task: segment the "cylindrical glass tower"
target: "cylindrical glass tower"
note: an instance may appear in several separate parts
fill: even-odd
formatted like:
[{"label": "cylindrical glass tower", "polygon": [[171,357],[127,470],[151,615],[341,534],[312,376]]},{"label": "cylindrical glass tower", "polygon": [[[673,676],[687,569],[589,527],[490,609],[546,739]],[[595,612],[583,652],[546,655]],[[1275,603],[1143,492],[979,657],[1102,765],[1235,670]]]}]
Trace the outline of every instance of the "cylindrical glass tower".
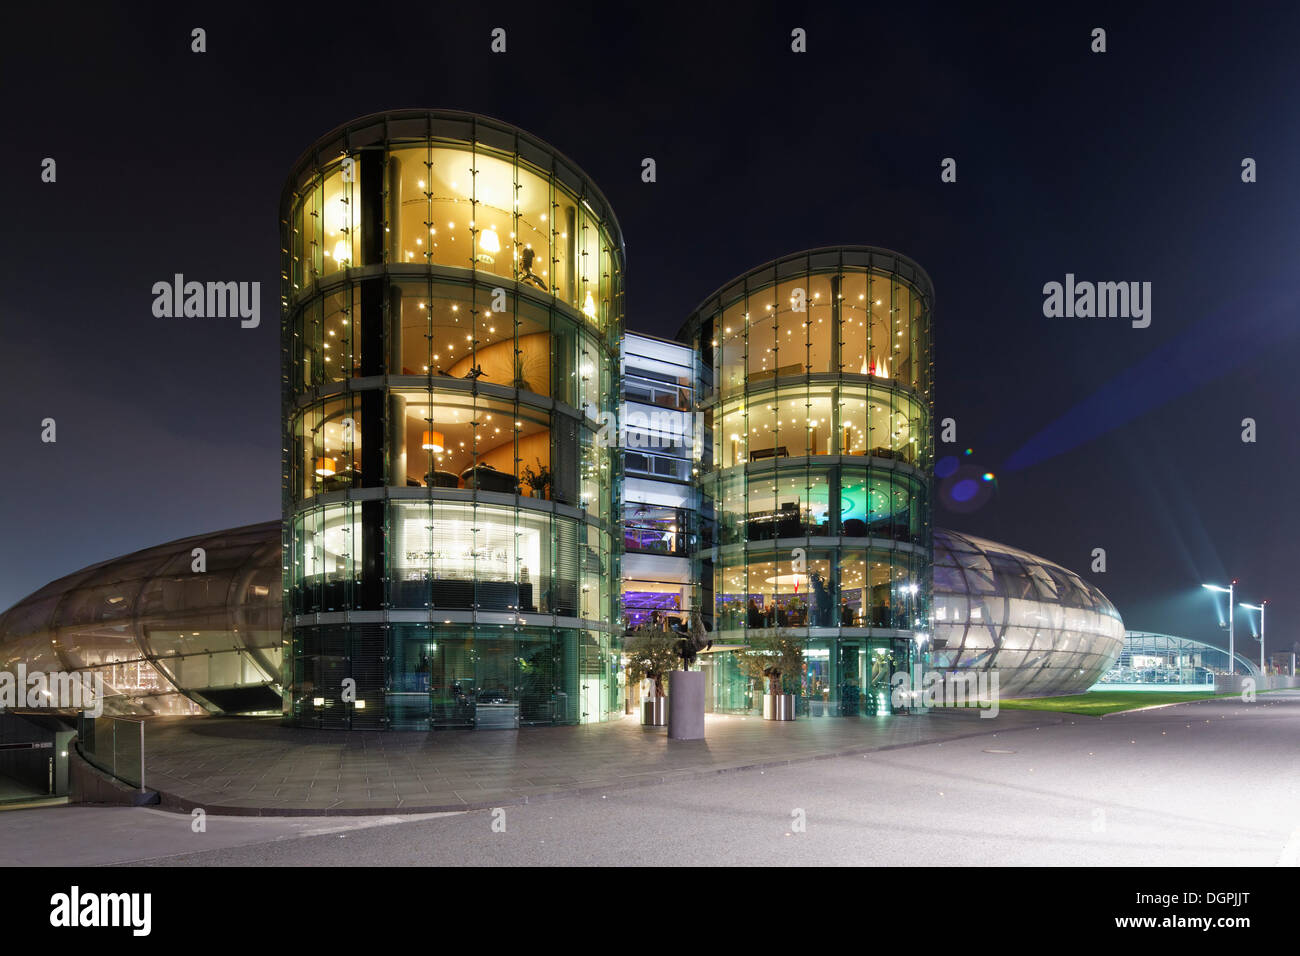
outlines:
[{"label": "cylindrical glass tower", "polygon": [[503,727],[602,720],[619,711],[615,625],[619,555],[615,526],[620,463],[608,440],[619,391],[617,351],[623,324],[624,242],[609,203],[575,165],[542,142],[507,124],[460,112],[404,110],[358,118],[317,141],[295,164],[281,199],[284,596],[286,715],[296,725],[341,728]]},{"label": "cylindrical glass tower", "polygon": [[[742,645],[766,633],[797,637],[804,645],[799,675],[785,674],[785,693],[799,693],[802,713],[874,714],[890,712],[889,679],[914,665],[916,642],[928,630],[931,533],[931,282],[921,267],[895,252],[867,247],[833,247],[795,254],[754,269],[709,297],[691,316],[678,337],[698,348],[701,403],[707,438],[700,466],[702,492],[700,569],[701,607],[713,611],[717,644]],[[736,654],[713,657],[715,710],[745,712],[758,709],[761,681],[738,667]]]}]

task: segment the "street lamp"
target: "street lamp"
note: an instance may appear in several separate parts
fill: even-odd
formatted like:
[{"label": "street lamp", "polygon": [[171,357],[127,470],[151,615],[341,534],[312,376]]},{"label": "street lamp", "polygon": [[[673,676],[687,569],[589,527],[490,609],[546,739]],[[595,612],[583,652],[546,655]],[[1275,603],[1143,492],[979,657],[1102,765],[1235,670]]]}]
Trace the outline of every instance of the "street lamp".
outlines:
[{"label": "street lamp", "polygon": [[1209,584],[1202,584],[1203,588],[1213,591],[1226,593],[1230,596],[1228,600],[1229,616],[1228,624],[1229,632],[1229,674],[1235,676],[1235,648],[1234,615],[1233,617],[1235,587],[1237,580],[1233,579],[1227,588]]},{"label": "street lamp", "polygon": [[1259,610],[1261,614],[1260,631],[1259,638],[1261,645],[1260,661],[1261,675],[1266,674],[1265,657],[1265,646],[1264,642],[1265,634],[1265,609],[1268,601],[1264,600],[1260,605],[1254,605],[1243,603],[1239,604],[1244,608]]}]

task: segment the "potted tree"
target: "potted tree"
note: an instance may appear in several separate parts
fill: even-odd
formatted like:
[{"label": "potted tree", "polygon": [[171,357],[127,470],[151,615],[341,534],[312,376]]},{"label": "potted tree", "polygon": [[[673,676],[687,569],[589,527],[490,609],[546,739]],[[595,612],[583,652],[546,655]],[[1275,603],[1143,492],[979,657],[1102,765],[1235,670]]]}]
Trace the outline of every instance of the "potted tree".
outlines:
[{"label": "potted tree", "polygon": [[803,642],[796,636],[782,629],[776,629],[765,633],[761,632],[750,638],[749,645],[739,656],[740,667],[755,682],[767,681],[767,687],[763,697],[763,718],[773,720],[794,720],[798,687],[803,665]]},{"label": "potted tree", "polygon": [[540,458],[536,458],[539,470],[535,471],[530,467],[525,467],[521,473],[522,481],[531,489],[533,497],[549,499],[551,487],[553,483],[553,476],[548,466],[541,464]]},{"label": "potted tree", "polygon": [[653,682],[653,695],[642,703],[642,724],[646,726],[667,726],[666,690],[663,683],[665,678],[677,665],[680,659],[677,650],[678,635],[655,626],[645,625],[630,636],[625,644],[624,653],[627,659],[627,677],[628,685],[647,679]]}]

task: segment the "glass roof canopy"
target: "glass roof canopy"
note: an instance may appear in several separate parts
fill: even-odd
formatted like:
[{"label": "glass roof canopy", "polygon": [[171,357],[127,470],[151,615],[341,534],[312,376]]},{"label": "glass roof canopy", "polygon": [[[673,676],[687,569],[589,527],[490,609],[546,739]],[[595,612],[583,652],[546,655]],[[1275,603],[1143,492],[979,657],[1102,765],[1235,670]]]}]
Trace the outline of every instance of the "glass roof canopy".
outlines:
[{"label": "glass roof canopy", "polygon": [[[1122,653],[1097,683],[1113,689],[1122,686],[1135,688],[1176,689],[1191,687],[1215,689],[1216,676],[1229,674],[1227,650],[1206,642],[1180,636],[1140,631],[1126,631]],[[1241,654],[1236,654],[1236,673],[1260,681],[1259,665]]]}]

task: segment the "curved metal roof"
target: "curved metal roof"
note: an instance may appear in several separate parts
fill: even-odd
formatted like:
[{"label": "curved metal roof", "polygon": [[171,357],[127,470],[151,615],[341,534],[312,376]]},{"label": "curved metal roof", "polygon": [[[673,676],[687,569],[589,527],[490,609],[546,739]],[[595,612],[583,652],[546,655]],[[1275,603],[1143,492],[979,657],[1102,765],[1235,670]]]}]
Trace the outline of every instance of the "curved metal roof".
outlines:
[{"label": "curved metal roof", "polygon": [[[1125,632],[1124,651],[1128,653],[1136,653],[1167,651],[1169,642],[1173,642],[1181,648],[1188,648],[1220,654],[1226,663],[1228,656],[1227,649],[1210,643],[1192,638],[1155,632],[1129,630]],[[1259,665],[1237,652],[1234,656],[1239,666],[1249,675],[1258,679],[1260,675]],[[1159,647],[1162,642],[1165,646]]]}]

